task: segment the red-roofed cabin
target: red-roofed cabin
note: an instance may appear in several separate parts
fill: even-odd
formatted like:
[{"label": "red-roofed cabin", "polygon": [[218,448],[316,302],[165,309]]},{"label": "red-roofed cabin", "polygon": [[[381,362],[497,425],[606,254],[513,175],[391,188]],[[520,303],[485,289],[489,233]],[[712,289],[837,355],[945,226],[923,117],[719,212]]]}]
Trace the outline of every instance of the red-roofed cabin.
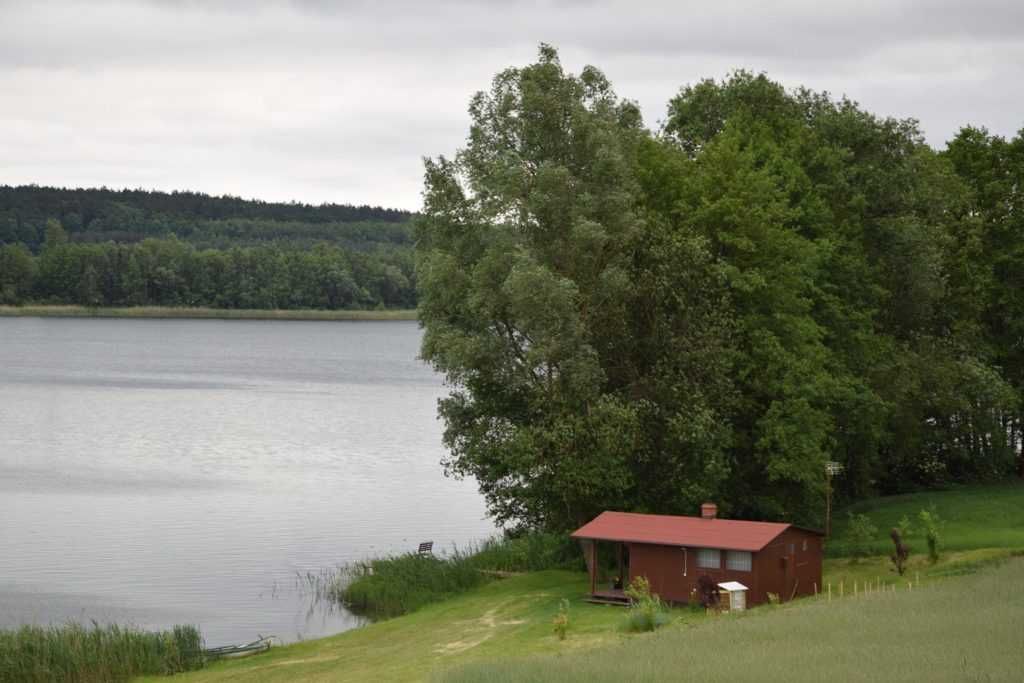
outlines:
[{"label": "red-roofed cabin", "polygon": [[[716,583],[736,581],[748,587],[747,604],[752,605],[768,602],[768,593],[777,594],[783,602],[799,595],[812,595],[821,588],[823,545],[823,533],[783,523],[719,519],[715,504],[705,503],[700,517],[657,515],[606,511],[573,533],[572,537],[584,541],[591,581],[591,597],[597,602],[624,602],[622,587],[638,576],[645,576],[650,583],[652,592],[671,602],[684,603],[697,599],[697,580],[706,573]],[[597,546],[601,542],[614,544],[617,552],[620,581],[598,586]]]}]

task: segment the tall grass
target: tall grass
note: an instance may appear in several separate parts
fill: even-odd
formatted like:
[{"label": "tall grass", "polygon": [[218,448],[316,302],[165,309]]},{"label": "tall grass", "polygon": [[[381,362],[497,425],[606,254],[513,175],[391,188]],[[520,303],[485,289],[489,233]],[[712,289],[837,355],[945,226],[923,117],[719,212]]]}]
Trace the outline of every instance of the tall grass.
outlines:
[{"label": "tall grass", "polygon": [[1020,681],[1024,663],[1020,632],[1024,626],[1024,560],[1017,559],[956,581],[942,581],[908,590],[905,585],[895,592],[884,591],[842,600],[806,599],[773,609],[762,608],[705,620],[698,626],[684,628],[669,627],[643,638],[633,638],[598,649],[563,652],[556,656],[476,661],[438,675],[437,679],[461,683],[519,681],[584,681],[588,683],[677,680],[768,681]]},{"label": "tall grass", "polygon": [[342,568],[328,588],[328,594],[358,613],[377,618],[387,618],[409,613],[427,604],[440,601],[466,591],[494,578],[493,572],[517,572],[559,568],[581,568],[583,562],[579,547],[562,535],[535,533],[516,538],[492,539],[466,549],[455,549],[442,556],[408,553],[356,562]]},{"label": "tall grass", "polygon": [[171,631],[147,632],[115,625],[100,625],[95,623],[90,627],[74,623],[52,627],[24,626],[16,630],[0,631],[0,683],[68,682],[72,683],[115,682],[146,674],[168,675],[201,668],[204,663],[202,638],[198,629],[192,626],[175,626]]}]

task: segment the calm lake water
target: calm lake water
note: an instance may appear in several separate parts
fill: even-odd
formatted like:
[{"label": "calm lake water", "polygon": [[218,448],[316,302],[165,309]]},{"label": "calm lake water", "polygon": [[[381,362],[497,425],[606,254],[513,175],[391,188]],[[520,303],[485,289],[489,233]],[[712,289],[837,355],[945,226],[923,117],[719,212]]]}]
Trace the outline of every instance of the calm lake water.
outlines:
[{"label": "calm lake water", "polygon": [[485,538],[493,532],[474,482],[445,479],[441,472],[441,427],[436,418],[436,400],[444,393],[440,377],[416,358],[421,334],[414,322],[357,322],[125,320],[0,318],[0,626],[96,619],[160,629],[178,623],[199,624],[209,645],[243,642],[268,634],[289,641],[337,632],[360,624],[354,615],[314,600],[297,576],[375,554],[413,549],[422,540],[435,540],[435,549]]}]

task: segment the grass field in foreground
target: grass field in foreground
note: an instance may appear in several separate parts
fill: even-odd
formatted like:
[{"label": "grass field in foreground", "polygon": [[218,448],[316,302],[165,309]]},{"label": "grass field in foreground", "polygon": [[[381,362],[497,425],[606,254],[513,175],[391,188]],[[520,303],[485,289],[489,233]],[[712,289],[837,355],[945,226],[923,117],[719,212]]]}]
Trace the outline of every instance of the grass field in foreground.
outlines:
[{"label": "grass field in foreground", "polygon": [[562,655],[470,663],[435,676],[436,680],[464,683],[539,682],[585,681],[589,683],[680,680],[763,681],[1019,681],[1024,667],[1021,634],[1024,630],[1024,559],[1017,558],[992,569],[954,581],[935,582],[911,591],[883,592],[842,600],[807,599],[779,608],[760,608],[741,615],[723,615],[694,628],[673,628],[582,652],[567,652]]},{"label": "grass field in foreground", "polygon": [[[447,601],[430,605],[413,613],[328,638],[276,648],[267,653],[239,660],[214,664],[205,670],[173,678],[183,683],[236,680],[269,682],[302,681],[400,681],[428,679],[434,672],[462,662],[488,660],[518,653],[554,653],[608,645],[628,637],[619,627],[626,614],[621,607],[591,605],[581,601],[587,587],[587,577],[581,573],[561,571],[543,571],[494,582]],[[572,636],[563,643],[553,633],[552,620],[563,597],[571,601]],[[686,622],[705,619],[705,615],[682,609],[672,611],[675,617]]]},{"label": "grass field in foreground", "polygon": [[[647,641],[651,636],[628,634],[621,629],[627,612],[619,607],[590,605],[581,601],[587,587],[587,577],[581,573],[546,570],[490,583],[467,593],[403,616],[331,637],[272,649],[269,653],[235,661],[211,664],[207,669],[173,679],[193,683],[212,681],[420,681],[444,676],[447,670],[479,662],[481,667],[503,667],[502,660],[533,655],[556,655],[560,658],[578,652],[584,660],[614,647],[621,657]],[[880,557],[854,562],[842,558],[825,561],[825,581],[835,585],[832,607],[842,602],[860,602],[852,597],[853,581],[857,581],[862,591],[864,583],[898,584],[897,599],[907,591],[906,582],[889,571],[887,559]],[[935,567],[916,557],[908,579],[920,574],[919,590],[931,590],[930,584],[958,586],[967,578],[937,582],[932,579],[965,573],[1006,560],[1012,552],[1003,548],[949,553]],[[672,611],[673,622],[664,630],[685,639],[717,621],[698,612],[682,609]],[[569,638],[561,643],[554,635],[551,621],[562,598],[571,600]],[[738,624],[757,615],[801,609],[800,604],[812,605],[814,599],[806,599],[780,610],[757,608],[741,619],[724,618],[721,623]],[[713,659],[725,658],[726,644],[719,643],[716,651],[702,654]],[[847,598],[838,600],[838,582],[845,581]],[[661,679],[673,679],[672,671],[665,670]],[[1015,561],[1019,571],[1024,569],[1020,561]],[[468,669],[473,677],[479,669]]]},{"label": "grass field in foreground", "polygon": [[[943,548],[954,551],[987,548],[1024,548],[1024,481],[1018,480],[996,485],[959,487],[955,489],[876,498],[859,502],[836,514],[833,529],[833,542],[829,543],[828,556],[845,555],[843,541],[848,521],[847,510],[868,516],[878,528],[876,540],[871,547],[872,554],[889,554],[893,548],[888,534],[904,515],[916,524],[918,511],[933,504],[944,522],[941,529],[941,544]],[[918,534],[906,539],[914,553],[925,553],[925,540]]]},{"label": "grass field in foreground", "polygon": [[104,307],[27,305],[23,306],[0,306],[0,317],[89,317],[112,318],[177,318],[267,320],[416,320],[417,314],[414,309],[372,310],[342,310],[224,309],[185,307]]}]

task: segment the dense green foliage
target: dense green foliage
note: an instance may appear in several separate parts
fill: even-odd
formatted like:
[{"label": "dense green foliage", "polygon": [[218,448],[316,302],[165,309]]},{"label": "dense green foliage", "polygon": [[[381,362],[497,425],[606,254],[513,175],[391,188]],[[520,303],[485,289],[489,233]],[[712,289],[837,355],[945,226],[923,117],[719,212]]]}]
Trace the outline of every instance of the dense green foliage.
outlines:
[{"label": "dense green foliage", "polygon": [[766,77],[743,73],[686,87],[671,101],[663,131],[647,132],[634,105],[617,97],[602,74],[589,66],[577,77],[564,72],[553,49],[544,46],[537,63],[497,74],[491,89],[473,98],[468,145],[452,159],[427,160],[424,217],[418,225],[418,269],[424,356],[446,375],[454,390],[441,404],[450,473],[475,477],[498,521],[557,529],[571,528],[607,508],[692,514],[703,499],[715,498],[727,514],[821,524],[827,460],[846,466],[835,482],[841,500],[1009,476],[1021,465],[1023,327],[1021,198],[1024,135],[1009,143],[968,128],[940,155],[926,145],[914,121],[877,118],[850,101],[804,90],[789,92]]},{"label": "dense green foliage", "polygon": [[309,249],[285,245],[238,247],[227,250],[199,249],[176,238],[150,238],[134,244],[89,244],[69,242],[59,225],[52,221],[40,255],[34,257],[22,244],[0,246],[0,304],[19,304],[29,302],[99,306],[184,306],[235,309],[314,309],[415,308],[416,301],[412,255],[409,249],[384,249],[369,253],[349,250],[324,243]]},{"label": "dense green foliage", "polygon": [[55,683],[59,682],[92,683],[107,683],[126,680],[145,674],[168,675],[201,668],[204,664],[202,640],[198,629],[188,626],[177,626],[171,631],[152,633],[114,625],[85,627],[77,624],[55,627],[24,626],[16,630],[0,632],[0,683]]},{"label": "dense green foliage", "polygon": [[46,303],[97,306],[155,305],[160,306],[200,306],[237,309],[354,309],[415,307],[416,298],[409,213],[376,208],[328,205],[274,204],[198,194],[0,186],[0,304]]},{"label": "dense green foliage", "polygon": [[427,604],[440,601],[479,585],[493,578],[496,572],[519,572],[571,567],[579,570],[581,562],[577,546],[562,534],[532,533],[516,538],[494,538],[467,550],[454,549],[451,553],[440,556],[429,554],[408,553],[358,562],[344,568],[328,591],[331,596],[357,612],[375,617],[392,617],[411,612]]},{"label": "dense green foliage", "polygon": [[43,245],[48,220],[57,220],[75,242],[136,242],[148,238],[174,235],[201,248],[223,248],[281,241],[308,247],[323,241],[361,250],[381,244],[411,244],[410,212],[375,207],[326,204],[315,206],[297,203],[275,203],[190,192],[162,192],[139,190],[82,189],[0,185],[0,243],[21,243],[35,251]]}]

